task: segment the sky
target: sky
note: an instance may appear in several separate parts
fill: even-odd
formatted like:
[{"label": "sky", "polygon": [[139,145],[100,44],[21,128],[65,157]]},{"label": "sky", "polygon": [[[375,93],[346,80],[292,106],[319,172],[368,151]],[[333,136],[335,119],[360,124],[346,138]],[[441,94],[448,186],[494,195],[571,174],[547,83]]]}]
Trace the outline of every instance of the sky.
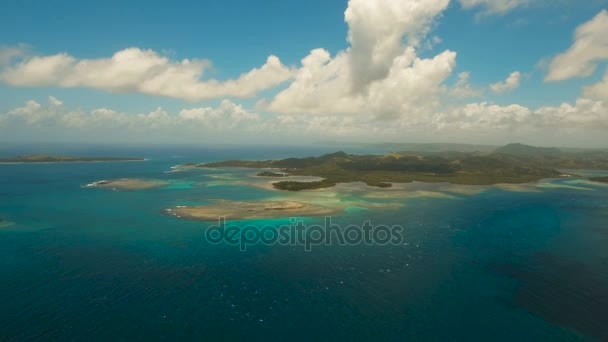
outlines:
[{"label": "sky", "polygon": [[495,144],[518,142],[546,146],[608,147],[608,0],[275,0],[127,1],[22,1],[3,2],[0,12],[0,142],[186,143],[191,144],[227,143],[302,144],[324,141],[353,142],[440,142]]}]

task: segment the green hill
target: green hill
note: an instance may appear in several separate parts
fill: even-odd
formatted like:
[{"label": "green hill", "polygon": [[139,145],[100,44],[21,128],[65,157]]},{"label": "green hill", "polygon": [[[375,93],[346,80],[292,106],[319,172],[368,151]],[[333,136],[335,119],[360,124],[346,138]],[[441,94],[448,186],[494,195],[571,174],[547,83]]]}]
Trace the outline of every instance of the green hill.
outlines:
[{"label": "green hill", "polygon": [[516,143],[510,144],[496,149],[494,153],[504,154],[518,156],[524,156],[528,157],[535,156],[558,156],[564,154],[561,150],[557,148],[550,148],[538,147]]}]

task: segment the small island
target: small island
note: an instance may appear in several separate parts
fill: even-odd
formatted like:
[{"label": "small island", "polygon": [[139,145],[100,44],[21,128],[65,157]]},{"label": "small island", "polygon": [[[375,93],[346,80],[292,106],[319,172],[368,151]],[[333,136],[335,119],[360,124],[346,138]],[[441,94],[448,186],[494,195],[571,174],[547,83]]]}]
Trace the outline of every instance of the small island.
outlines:
[{"label": "small island", "polygon": [[7,158],[0,158],[0,163],[58,163],[81,162],[114,162],[137,161],[144,161],[144,158],[124,157],[78,157],[62,156],[40,155],[25,155],[21,156]]},{"label": "small island", "polygon": [[166,186],[170,183],[169,182],[160,180],[149,179],[145,179],[123,178],[124,179],[105,180],[97,181],[86,185],[83,187],[90,188],[101,188],[114,190],[121,191],[126,191],[145,190],[159,188]]},{"label": "small island", "polygon": [[4,228],[9,227],[14,225],[14,223],[6,220],[4,218],[0,217],[0,228]]},{"label": "small island", "polygon": [[604,183],[608,183],[608,177],[593,177],[595,178],[590,178],[591,181],[596,182]]},{"label": "small island", "polygon": [[608,169],[608,151],[574,152],[564,151],[554,148],[541,148],[519,144],[510,144],[492,151],[472,152],[443,152],[432,153],[410,152],[397,152],[384,155],[357,155],[340,152],[314,157],[256,161],[232,160],[194,165],[203,168],[235,167],[282,170],[280,174],[268,171],[260,172],[257,176],[276,177],[301,176],[316,176],[323,180],[308,182],[286,180],[273,183],[273,187],[281,190],[296,191],[328,188],[340,183],[362,182],[370,186],[384,188],[391,187],[393,183],[425,182],[430,183],[443,182],[455,184],[470,185],[519,184],[534,182],[547,178],[573,177],[557,170],[562,169]]},{"label": "small island", "polygon": [[166,209],[166,213],[175,217],[185,219],[205,221],[215,221],[221,217],[231,220],[240,220],[263,219],[286,217],[296,217],[325,216],[339,213],[345,209],[339,206],[329,207],[314,204],[291,201],[282,201],[278,200],[249,202],[227,201],[223,200],[214,204],[195,206],[182,206]]}]

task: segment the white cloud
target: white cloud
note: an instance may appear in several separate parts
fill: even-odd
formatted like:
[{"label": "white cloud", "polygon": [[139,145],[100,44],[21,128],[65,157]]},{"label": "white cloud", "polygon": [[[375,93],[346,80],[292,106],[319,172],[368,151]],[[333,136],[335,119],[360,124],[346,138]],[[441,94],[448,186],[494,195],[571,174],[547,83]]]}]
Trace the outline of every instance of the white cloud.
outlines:
[{"label": "white cloud", "polygon": [[495,83],[490,86],[491,90],[496,93],[501,93],[513,90],[518,88],[520,84],[521,78],[521,74],[518,70],[510,74],[505,81]]},{"label": "white cloud", "polygon": [[38,102],[33,100],[27,101],[25,105],[11,110],[3,115],[0,114],[0,128],[12,123],[24,123],[29,126],[52,126],[56,125],[58,120],[64,113],[65,109],[61,107],[63,102],[52,96],[48,96],[48,105],[44,106]]},{"label": "white cloud", "polygon": [[575,32],[573,45],[566,51],[556,56],[550,63],[548,73],[545,78],[546,81],[560,81],[578,77],[586,77],[591,75],[595,70],[597,61],[608,59],[608,10],[603,10],[597,14],[594,18],[578,27]]},{"label": "white cloud", "polygon": [[13,125],[40,126],[61,126],[67,128],[89,129],[98,128],[136,130],[144,130],[148,129],[155,130],[190,129],[230,130],[240,128],[247,129],[260,120],[259,114],[246,111],[242,106],[225,99],[217,108],[210,107],[183,109],[177,114],[171,114],[160,107],[148,113],[129,114],[106,108],[95,109],[88,112],[80,110],[68,110],[61,101],[50,95],[48,105],[44,106],[33,100],[28,101],[25,106],[16,108],[0,116],[0,128]]},{"label": "white cloud", "polygon": [[138,92],[150,95],[164,96],[189,100],[199,100],[226,97],[254,97],[257,92],[274,87],[292,78],[292,71],[282,64],[276,56],[270,56],[264,65],[241,75],[238,79],[224,81],[212,80],[201,80],[205,72],[211,65],[210,61],[197,59],[192,60],[172,61],[152,50],[143,50],[136,48],[129,48],[116,52],[111,58],[87,59],[79,60],[65,53],[48,56],[38,56],[27,59],[18,64],[4,70],[0,76],[6,83],[15,86],[36,86],[87,87],[116,92]]},{"label": "white cloud", "polygon": [[218,108],[208,107],[204,107],[188,109],[184,109],[179,112],[179,118],[184,121],[188,122],[189,121],[195,124],[202,122],[208,127],[212,127],[218,129],[223,129],[227,130],[234,129],[242,125],[244,129],[252,128],[256,122],[260,120],[260,116],[256,113],[248,111],[241,106],[227,100],[223,100]]},{"label": "white cloud", "polygon": [[479,131],[512,133],[518,131],[522,132],[545,131],[549,132],[554,129],[569,130],[577,130],[584,136],[586,130],[608,130],[608,102],[579,98],[574,104],[564,103],[558,106],[544,106],[536,109],[532,109],[516,104],[501,106],[485,102],[468,104],[437,115],[432,123],[440,130],[454,129],[469,132]]},{"label": "white cloud", "polygon": [[443,82],[449,77],[455,67],[456,53],[448,50],[430,59],[413,58],[407,53],[395,59],[386,79],[371,84],[367,101],[367,106],[363,108],[381,118],[397,118],[403,116],[409,119],[425,115],[439,106],[442,87]]},{"label": "white cloud", "polygon": [[545,106],[535,109],[517,104],[502,106],[485,102],[468,104],[450,109],[435,115],[424,131],[430,136],[440,136],[443,140],[476,143],[502,144],[516,141],[531,144],[561,146],[605,146],[608,142],[608,102],[580,98],[574,104],[564,103],[558,106]]},{"label": "white cloud", "polygon": [[13,59],[24,56],[26,55],[28,48],[25,44],[20,44],[16,46],[0,47],[0,66],[4,66],[10,63]]},{"label": "white cloud", "polygon": [[54,106],[60,106],[64,103],[63,102],[53,96],[49,96],[48,99],[49,99],[49,103]]},{"label": "white cloud", "polygon": [[531,110],[523,106],[515,104],[507,106],[501,106],[484,102],[479,103],[472,103],[459,107],[453,109],[445,113],[441,113],[436,116],[433,123],[438,130],[458,130],[471,132],[472,131],[505,130],[512,130],[520,127],[529,121],[532,114]]},{"label": "white cloud", "polygon": [[592,85],[585,88],[584,89],[583,93],[585,97],[599,99],[608,99],[608,70],[607,70],[602,80]]},{"label": "white cloud", "polygon": [[580,130],[583,138],[588,129],[589,132],[599,130],[603,132],[604,137],[608,137],[605,130],[608,130],[608,101],[599,101],[583,98],[578,98],[574,104],[564,103],[557,107],[549,106],[541,107],[534,112],[538,117],[537,126],[548,129],[555,127],[567,130]]},{"label": "white cloud", "polygon": [[353,89],[358,91],[364,89],[369,83],[386,77],[393,63],[394,59],[403,54],[402,42],[405,37],[409,46],[417,46],[421,38],[427,35],[435,18],[448,7],[449,0],[413,0],[405,1],[383,0],[350,0],[345,13],[345,20],[349,27],[348,38],[350,45],[348,53],[349,65]]},{"label": "white cloud", "polygon": [[379,121],[369,116],[304,114],[294,114],[260,115],[226,99],[216,107],[187,108],[172,114],[160,107],[148,113],[130,114],[107,108],[101,108],[89,111],[71,110],[49,98],[49,103],[45,106],[31,99],[23,106],[0,115],[0,137],[30,140],[34,137],[51,141],[74,136],[92,141],[101,141],[105,139],[148,142],[181,141],[190,143],[200,141],[229,142],[233,140],[267,142],[300,142],[329,139],[339,137],[349,140],[366,141],[397,141],[406,136],[410,139],[430,141],[439,136],[444,141],[448,140],[493,143],[504,143],[516,140],[529,143],[575,145],[608,143],[608,102],[581,98],[572,104],[566,103],[556,106],[546,106],[534,109],[516,104],[502,106],[486,102],[459,105],[440,111],[426,112],[389,121]]},{"label": "white cloud", "polygon": [[466,9],[478,8],[482,8],[483,14],[503,14],[508,12],[516,8],[528,5],[532,0],[459,0],[462,7]]},{"label": "white cloud", "polygon": [[418,113],[431,111],[438,106],[440,90],[444,81],[451,73],[455,65],[456,52],[446,51],[430,59],[421,59],[417,57],[413,48],[408,48],[403,54],[394,59],[386,78],[372,82],[365,93],[352,93],[349,81],[347,53],[343,52],[332,59],[326,50],[315,50],[302,61],[302,67],[298,72],[295,80],[288,88],[277,95],[267,107],[273,112],[298,114],[307,113],[322,115],[339,114],[364,115],[383,119],[396,118],[402,115],[414,116]]},{"label": "white cloud", "polygon": [[417,56],[416,49],[432,27],[435,20],[448,5],[448,0],[419,0],[406,2],[389,0],[368,1],[364,0],[351,0],[344,16],[349,27],[348,39],[351,45],[348,49],[339,52],[333,57],[325,49],[315,49],[302,60],[302,65],[296,72],[295,80],[272,100],[260,102],[260,107],[274,112],[294,114],[313,114],[322,116],[339,114],[362,115],[372,118],[394,119],[404,115],[410,116],[425,115],[434,110],[439,104],[439,95],[443,89],[443,84],[455,67],[456,53],[447,50],[431,58],[422,59]]},{"label": "white cloud", "polygon": [[481,96],[482,92],[479,90],[474,88],[470,83],[470,72],[462,72],[458,74],[458,79],[456,83],[449,90],[449,95],[458,98],[467,98]]},{"label": "white cloud", "polygon": [[41,105],[37,102],[33,100],[29,100],[25,105],[26,106],[16,108],[8,112],[8,115],[13,116],[27,116],[32,114],[38,111],[41,107]]},{"label": "white cloud", "polygon": [[[29,57],[5,69],[0,76],[7,83],[16,86],[88,87],[115,92],[135,92],[191,100],[232,97],[249,97],[289,80],[294,80],[272,98],[258,100],[255,112],[229,100],[222,100],[217,107],[205,106],[184,109],[171,113],[160,107],[146,113],[126,113],[105,107],[92,110],[71,110],[59,99],[49,96],[47,105],[31,100],[22,107],[0,114],[0,134],[3,138],[25,134],[61,137],[72,134],[100,139],[117,137],[123,140],[158,141],[182,140],[192,142],[213,137],[222,141],[252,137],[262,141],[273,139],[293,141],[336,136],[360,140],[432,139],[433,135],[460,141],[483,135],[483,142],[535,137],[547,140],[559,133],[565,133],[581,141],[594,134],[607,143],[608,115],[608,93],[608,71],[602,81],[585,88],[584,97],[571,104],[530,108],[517,104],[502,106],[483,101],[462,105],[458,100],[482,95],[483,91],[472,86],[469,72],[458,73],[456,83],[446,84],[456,67],[456,52],[447,50],[422,58],[419,52],[441,42],[440,38],[429,36],[437,19],[447,7],[449,0],[350,0],[345,15],[350,46],[334,55],[324,49],[313,49],[294,70],[283,65],[277,57],[270,56],[264,65],[241,75],[238,79],[224,81],[204,79],[212,63],[205,60],[173,60],[154,51],[132,48],[119,51],[109,58],[81,59],[65,54]],[[573,46],[553,60],[547,79],[555,80],[590,74],[599,60],[608,57],[607,29],[608,11],[602,11],[594,19],[578,28]],[[528,3],[524,1],[459,0],[464,8],[480,8],[483,13],[501,14]],[[500,93],[518,88],[523,75],[515,70],[505,80],[488,86],[493,92]]]}]

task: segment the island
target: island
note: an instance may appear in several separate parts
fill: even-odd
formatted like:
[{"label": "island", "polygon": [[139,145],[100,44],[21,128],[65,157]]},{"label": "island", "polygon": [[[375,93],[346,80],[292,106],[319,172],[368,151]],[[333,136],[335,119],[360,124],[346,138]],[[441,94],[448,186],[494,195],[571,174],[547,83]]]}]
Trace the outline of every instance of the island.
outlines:
[{"label": "island", "polygon": [[144,161],[144,158],[124,157],[80,157],[62,156],[40,155],[24,155],[22,156],[13,157],[7,158],[0,158],[0,163],[55,163],[78,162],[114,162],[137,161]]},{"label": "island", "polygon": [[166,209],[166,213],[178,218],[205,221],[214,221],[221,217],[231,220],[240,220],[263,219],[282,217],[298,217],[325,216],[339,213],[345,209],[339,206],[330,207],[307,203],[292,201],[266,201],[244,202],[222,200],[214,204],[195,206],[182,206]]},{"label": "island", "polygon": [[14,223],[6,220],[1,217],[0,218],[0,228],[5,228],[10,227],[14,225]]},{"label": "island", "polygon": [[608,183],[608,177],[594,177],[589,179],[591,180],[591,181],[603,183]]},{"label": "island", "polygon": [[[392,183],[429,182],[445,182],[454,184],[473,185],[517,184],[534,182],[547,178],[573,177],[573,175],[557,171],[561,169],[608,169],[608,152],[603,150],[566,152],[556,148],[544,148],[518,144],[510,144],[490,151],[468,152],[455,152],[447,151],[423,153],[419,152],[396,152],[383,155],[358,155],[338,152],[317,157],[254,161],[240,160],[232,160],[200,164],[194,167],[207,168],[235,167],[262,169],[278,169],[282,171],[281,177],[290,176],[313,176],[323,178],[319,181],[307,182],[295,181],[287,179],[273,183],[274,188],[282,190],[295,191],[328,188],[340,183],[362,182],[370,186],[379,187],[391,187]],[[266,171],[257,175],[279,177],[277,173]]]},{"label": "island", "polygon": [[90,188],[101,188],[124,191],[145,190],[158,188],[166,186],[170,183],[162,180],[148,179],[122,178],[123,179],[105,180],[97,181],[86,185],[83,187]]}]

